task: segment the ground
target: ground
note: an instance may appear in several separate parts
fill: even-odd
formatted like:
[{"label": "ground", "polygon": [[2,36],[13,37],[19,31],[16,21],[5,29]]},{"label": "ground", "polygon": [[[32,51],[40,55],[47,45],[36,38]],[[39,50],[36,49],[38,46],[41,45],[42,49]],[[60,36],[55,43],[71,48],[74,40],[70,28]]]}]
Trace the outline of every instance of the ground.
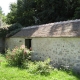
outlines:
[{"label": "ground", "polygon": [[0,76],[0,80],[80,80],[80,77],[78,75],[74,75],[71,71],[60,70],[56,69],[52,70],[50,74],[48,75],[47,75],[33,74],[29,73],[27,69],[22,69],[17,67],[13,67],[7,66],[8,62],[7,64],[5,57],[2,55],[0,55],[0,74],[1,72]]}]

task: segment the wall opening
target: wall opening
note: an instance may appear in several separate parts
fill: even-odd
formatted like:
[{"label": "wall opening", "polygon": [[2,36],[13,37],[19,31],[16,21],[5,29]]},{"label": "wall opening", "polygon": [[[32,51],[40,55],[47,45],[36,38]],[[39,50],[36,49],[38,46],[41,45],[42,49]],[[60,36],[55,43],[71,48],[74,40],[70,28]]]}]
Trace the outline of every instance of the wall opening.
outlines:
[{"label": "wall opening", "polygon": [[31,40],[33,39],[25,39],[25,47],[29,49],[31,48]]}]

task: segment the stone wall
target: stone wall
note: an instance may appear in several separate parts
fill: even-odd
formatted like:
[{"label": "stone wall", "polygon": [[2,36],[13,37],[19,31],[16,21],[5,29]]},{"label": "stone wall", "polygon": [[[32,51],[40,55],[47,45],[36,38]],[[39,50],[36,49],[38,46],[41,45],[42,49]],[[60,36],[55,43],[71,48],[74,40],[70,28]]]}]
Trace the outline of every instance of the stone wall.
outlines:
[{"label": "stone wall", "polygon": [[15,48],[16,46],[19,47],[24,44],[25,44],[25,39],[23,38],[7,38],[5,44],[5,48],[8,49],[8,48],[11,49]]},{"label": "stone wall", "polygon": [[5,40],[1,38],[0,39],[0,52],[4,52],[5,46]]},{"label": "stone wall", "polygon": [[33,38],[32,41],[33,57],[32,58],[34,61],[35,59],[38,60],[43,60],[49,58],[51,59],[51,63],[56,66],[58,67],[62,65],[66,66],[64,67],[69,67],[73,68],[78,67],[80,68],[80,38]]},{"label": "stone wall", "polygon": [[[77,71],[80,71],[80,38],[32,38],[32,48],[33,52],[32,56],[32,60],[44,60],[50,58],[51,60],[52,65],[56,66],[54,67],[59,67],[63,65],[67,68],[67,67],[72,68]],[[6,39],[6,47],[12,49],[16,46],[18,46],[18,47],[24,44],[25,46],[25,39],[23,38],[8,38],[10,39]]]}]

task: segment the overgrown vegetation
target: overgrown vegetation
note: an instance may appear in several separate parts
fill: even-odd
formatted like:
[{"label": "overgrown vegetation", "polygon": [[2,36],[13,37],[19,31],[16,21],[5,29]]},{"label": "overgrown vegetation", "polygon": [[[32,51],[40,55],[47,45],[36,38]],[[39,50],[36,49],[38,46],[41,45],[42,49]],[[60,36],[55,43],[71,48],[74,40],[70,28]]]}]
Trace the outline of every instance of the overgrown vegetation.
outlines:
[{"label": "overgrown vegetation", "polygon": [[[9,66],[5,57],[5,55],[1,55],[0,53],[0,74],[1,72],[0,76],[0,80],[80,80],[80,76],[78,75],[73,74],[71,71],[60,70],[56,69],[52,69],[50,72],[50,74],[46,75],[42,74],[44,75],[40,74],[36,73],[37,74],[30,72],[29,71],[34,68],[26,69],[24,69],[16,67]],[[39,63],[41,62],[37,63],[39,64],[40,63],[41,67],[43,63],[44,65],[44,62]],[[33,67],[34,65],[35,64],[30,64],[30,67]]]},{"label": "overgrown vegetation", "polygon": [[18,23],[16,23],[12,24],[12,25],[8,27],[8,33],[7,37],[9,37],[13,35],[19,31],[21,30],[22,26],[22,25]]},{"label": "overgrown vegetation", "polygon": [[50,64],[50,59],[48,59],[44,61],[32,61],[31,58],[32,51],[29,51],[31,50],[25,48],[23,44],[21,47],[17,47],[12,50],[9,50],[9,48],[6,52],[6,55],[0,54],[0,74],[1,72],[0,77],[0,79],[3,80],[38,80],[36,79],[41,80],[80,80],[80,76],[76,74],[74,74],[71,70],[59,69],[59,70],[55,68],[53,68]]},{"label": "overgrown vegetation", "polygon": [[0,22],[1,20],[0,25],[3,26],[3,23],[1,23],[6,21],[6,17],[2,10],[1,5],[0,8]]},{"label": "overgrown vegetation", "polygon": [[50,64],[50,60],[48,59],[44,61],[40,61],[36,62],[38,61],[29,63],[29,68],[28,69],[30,70],[27,70],[31,73],[35,74],[48,75],[50,74],[51,70],[53,70],[52,66]]},{"label": "overgrown vegetation", "polygon": [[27,49],[23,46],[19,48],[17,47],[12,50],[12,51],[8,49],[6,52],[6,57],[9,64],[9,65],[14,66],[22,66],[25,61],[27,64],[30,59],[31,61],[31,51]]},{"label": "overgrown vegetation", "polygon": [[23,26],[18,23],[15,23],[13,24],[8,27],[4,27],[0,28],[0,38],[2,38],[9,37],[13,35],[19,31],[20,31],[22,27]]},{"label": "overgrown vegetation", "polygon": [[2,38],[6,37],[6,35],[8,32],[8,28],[4,27],[2,28],[0,28],[0,38],[1,38],[4,37]]},{"label": "overgrown vegetation", "polygon": [[31,55],[32,51],[30,51],[30,50],[25,48],[23,44],[20,48],[17,47],[12,50],[12,51],[8,49],[6,52],[6,56],[9,66],[14,66],[26,69],[29,69],[27,70],[31,73],[38,74],[45,74],[45,75],[50,73],[50,72],[52,68],[50,64],[49,65],[50,61],[49,59],[43,62],[44,61],[38,61],[40,62],[34,61],[36,62],[31,61]]}]

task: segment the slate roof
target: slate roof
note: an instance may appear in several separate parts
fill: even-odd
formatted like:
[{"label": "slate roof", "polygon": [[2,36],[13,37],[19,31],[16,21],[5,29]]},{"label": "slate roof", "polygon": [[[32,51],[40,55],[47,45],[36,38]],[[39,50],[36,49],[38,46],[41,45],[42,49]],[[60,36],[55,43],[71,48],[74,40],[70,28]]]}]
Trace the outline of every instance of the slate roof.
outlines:
[{"label": "slate roof", "polygon": [[80,19],[77,20],[75,20],[65,21],[52,23],[40,25],[31,26],[22,28],[21,31],[20,31],[11,37],[80,37]]}]

